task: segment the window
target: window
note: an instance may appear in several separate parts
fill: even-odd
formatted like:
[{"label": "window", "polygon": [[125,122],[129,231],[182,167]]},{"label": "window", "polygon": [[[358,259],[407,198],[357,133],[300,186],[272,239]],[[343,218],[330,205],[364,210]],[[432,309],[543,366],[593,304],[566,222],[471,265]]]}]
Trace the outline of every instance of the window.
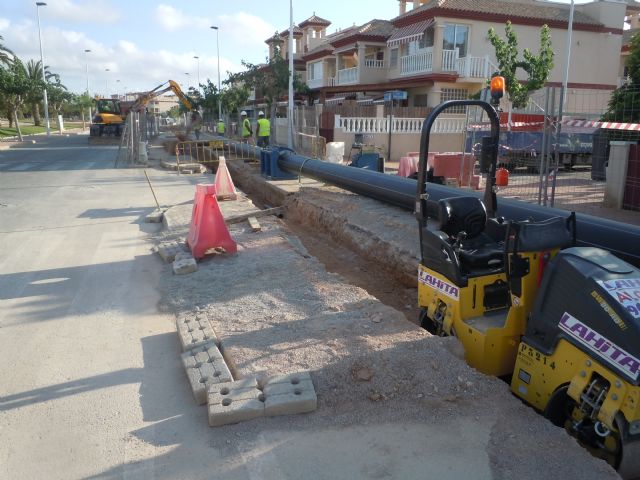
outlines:
[{"label": "window", "polygon": [[434,43],[434,29],[432,25],[431,27],[427,28],[420,40],[419,43],[418,48],[420,49],[424,49],[433,47]]},{"label": "window", "polygon": [[458,57],[462,58],[467,56],[469,27],[464,25],[446,24],[445,26],[443,38],[443,50],[458,50]]},{"label": "window", "polygon": [[428,95],[426,94],[419,94],[414,96],[414,105],[412,105],[418,107],[421,106],[428,106]]},{"label": "window", "polygon": [[[453,100],[463,100],[468,99],[468,91],[464,89],[448,88],[442,88],[441,93],[441,102]],[[444,112],[449,113],[457,113],[461,114],[465,113],[465,106],[458,106],[449,108]]]},{"label": "window", "polygon": [[323,78],[322,60],[318,62],[315,62],[311,64],[310,63],[309,74],[309,79],[312,80],[318,80]]},{"label": "window", "polygon": [[398,50],[399,49],[395,48],[390,50],[390,67],[393,68],[397,67],[398,63]]}]

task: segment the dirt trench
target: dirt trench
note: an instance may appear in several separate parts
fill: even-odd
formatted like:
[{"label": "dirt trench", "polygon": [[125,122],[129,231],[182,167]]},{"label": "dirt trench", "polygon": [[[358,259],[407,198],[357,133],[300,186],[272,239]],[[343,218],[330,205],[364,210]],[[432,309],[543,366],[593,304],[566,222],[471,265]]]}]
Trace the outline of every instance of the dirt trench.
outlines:
[{"label": "dirt trench", "polygon": [[[302,201],[297,194],[279,195],[272,189],[265,188],[263,180],[254,176],[246,166],[232,173],[235,182],[255,205],[261,208],[280,206],[285,207],[285,212],[280,221],[289,232],[297,237],[308,252],[322,263],[328,272],[339,274],[350,284],[362,288],[383,303],[403,313],[410,322],[418,325],[417,286],[416,275],[408,274],[414,264],[407,265],[407,260],[380,259],[380,255],[396,256],[390,247],[383,242],[368,238],[367,245],[355,245],[359,241],[358,232],[346,231],[351,228],[311,201]],[[418,234],[416,227],[416,242]],[[364,248],[366,256],[362,252]]]}]

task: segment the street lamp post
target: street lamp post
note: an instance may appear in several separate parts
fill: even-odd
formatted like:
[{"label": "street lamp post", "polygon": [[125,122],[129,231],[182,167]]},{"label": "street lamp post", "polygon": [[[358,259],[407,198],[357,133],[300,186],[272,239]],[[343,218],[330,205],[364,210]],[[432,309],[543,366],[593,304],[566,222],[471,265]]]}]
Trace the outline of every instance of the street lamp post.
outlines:
[{"label": "street lamp post", "polygon": [[189,72],[185,72],[184,74],[186,77],[186,90],[188,91],[190,87],[190,81]]},{"label": "street lamp post", "polygon": [[[88,97],[90,98],[89,82],[88,65],[88,58],[87,54],[91,52],[90,48],[84,50],[85,55],[86,77],[86,92]],[[89,105],[89,122],[91,125],[92,121],[92,118],[91,105]]]},{"label": "street lamp post", "polygon": [[216,37],[217,59],[217,68],[218,90],[218,113],[220,117],[222,115],[221,104],[221,95],[220,72],[220,66],[219,43],[219,33],[218,35],[219,30],[217,26],[211,26],[210,28],[216,30]]},{"label": "street lamp post", "polygon": [[45,66],[43,55],[43,51],[41,31],[40,24],[39,7],[48,5],[44,2],[36,2],[36,6],[38,26],[39,39],[40,49],[41,62],[42,66],[42,75],[44,84],[43,93],[44,105],[44,109],[46,125],[46,133],[49,137],[50,133],[50,124],[48,108],[48,101],[46,85]]},{"label": "street lamp post", "polygon": [[199,56],[194,56],[193,58],[197,60],[197,76],[198,86],[197,88],[199,91],[200,87],[200,77]]},{"label": "street lamp post", "polygon": [[107,68],[105,70],[105,98],[109,98],[108,89],[108,72],[110,72],[110,70],[111,69]]}]

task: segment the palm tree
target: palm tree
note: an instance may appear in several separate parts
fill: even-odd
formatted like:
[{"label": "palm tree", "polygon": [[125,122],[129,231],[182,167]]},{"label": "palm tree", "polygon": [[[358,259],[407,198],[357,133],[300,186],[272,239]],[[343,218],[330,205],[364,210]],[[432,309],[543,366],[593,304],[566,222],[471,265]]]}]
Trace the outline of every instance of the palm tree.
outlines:
[{"label": "palm tree", "polygon": [[42,62],[40,61],[29,60],[26,66],[26,74],[32,86],[31,90],[28,96],[27,101],[30,107],[35,126],[41,125],[40,110],[40,103],[42,100],[43,85],[42,76]]},{"label": "palm tree", "polygon": [[0,64],[9,64],[13,59],[14,55],[12,51],[2,43],[3,39],[3,38],[0,34]]}]

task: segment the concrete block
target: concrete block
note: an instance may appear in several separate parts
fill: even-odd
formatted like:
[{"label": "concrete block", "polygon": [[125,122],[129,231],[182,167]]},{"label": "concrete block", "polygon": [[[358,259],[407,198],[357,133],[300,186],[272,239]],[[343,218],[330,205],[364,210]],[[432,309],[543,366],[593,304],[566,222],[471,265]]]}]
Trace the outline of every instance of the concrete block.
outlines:
[{"label": "concrete block", "polygon": [[270,378],[264,386],[263,391],[265,398],[265,415],[271,416],[304,413],[314,411],[317,407],[317,398],[311,377],[308,372],[302,372],[293,374],[278,376]]},{"label": "concrete block", "polygon": [[186,260],[193,259],[193,255],[190,252],[186,251],[179,251],[175,256],[174,261]]},{"label": "concrete block", "polygon": [[207,392],[208,388],[217,383],[226,383],[234,381],[231,374],[225,364],[225,369],[215,368],[214,364],[223,358],[214,342],[210,342],[202,346],[182,354],[182,360],[196,403],[200,405],[207,402]]},{"label": "concrete block", "polygon": [[145,216],[145,223],[161,223],[163,219],[163,212],[159,210],[155,210],[155,211]]},{"label": "concrete block", "polygon": [[210,404],[208,407],[208,418],[210,426],[218,426],[236,423],[260,417],[264,415],[264,402],[255,399],[241,400],[224,399],[223,403],[217,404]]},{"label": "concrete block", "polygon": [[198,271],[198,266],[194,258],[190,258],[186,259],[175,260],[173,263],[173,270],[174,274],[178,275],[182,275],[192,273]]},{"label": "concrete block", "polygon": [[[216,346],[219,346],[219,341],[206,316],[197,316],[189,315],[176,318],[176,326],[182,349],[184,351],[198,348],[210,342],[214,342]],[[221,354],[220,357],[215,356],[214,360],[222,359]]]},{"label": "concrete block", "polygon": [[209,385],[208,396],[208,414],[210,426],[218,426],[248,420],[262,416],[264,413],[264,394],[259,389],[258,384],[255,378],[250,377],[231,382]]},{"label": "concrete block", "polygon": [[170,242],[162,242],[158,247],[158,252],[162,259],[167,263],[173,262],[177,254],[186,250],[183,245],[176,241],[172,241]]}]

